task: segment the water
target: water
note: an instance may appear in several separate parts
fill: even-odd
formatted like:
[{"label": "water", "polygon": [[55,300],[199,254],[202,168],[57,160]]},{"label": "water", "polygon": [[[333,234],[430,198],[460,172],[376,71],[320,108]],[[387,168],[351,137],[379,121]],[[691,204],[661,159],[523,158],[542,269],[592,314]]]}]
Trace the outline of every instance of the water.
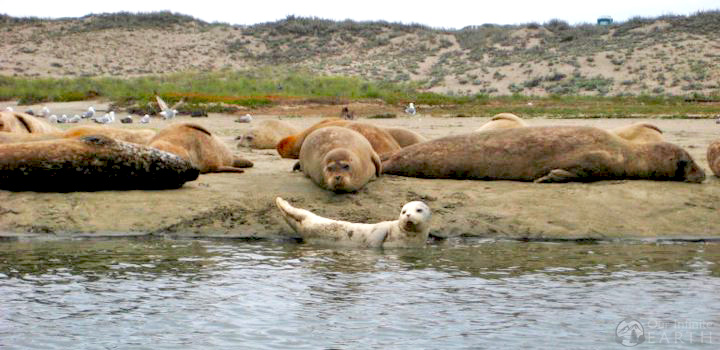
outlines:
[{"label": "water", "polygon": [[501,241],[452,241],[432,245],[424,249],[392,250],[334,250],[293,243],[267,242],[144,240],[24,242],[0,243],[0,349],[480,349],[484,348],[623,349],[616,341],[616,325],[628,316],[642,325],[646,340],[636,348],[654,349],[698,348],[717,349],[720,341],[720,244],[685,243],[681,244],[615,243],[586,244]]}]

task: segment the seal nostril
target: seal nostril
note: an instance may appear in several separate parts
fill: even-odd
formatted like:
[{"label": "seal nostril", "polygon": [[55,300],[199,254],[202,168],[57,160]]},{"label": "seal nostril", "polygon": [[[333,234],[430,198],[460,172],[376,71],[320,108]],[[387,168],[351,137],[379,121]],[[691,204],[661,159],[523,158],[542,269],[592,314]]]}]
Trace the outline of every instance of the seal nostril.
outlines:
[{"label": "seal nostril", "polygon": [[337,181],[339,181],[343,178],[340,176],[335,176],[335,180]]}]

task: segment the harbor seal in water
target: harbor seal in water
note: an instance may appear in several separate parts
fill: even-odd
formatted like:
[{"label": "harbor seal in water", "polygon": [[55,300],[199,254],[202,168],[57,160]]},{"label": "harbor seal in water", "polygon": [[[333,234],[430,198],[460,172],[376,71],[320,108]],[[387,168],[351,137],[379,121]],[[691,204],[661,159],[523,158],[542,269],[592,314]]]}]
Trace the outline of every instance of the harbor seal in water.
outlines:
[{"label": "harbor seal in water", "polygon": [[640,123],[636,123],[611,129],[609,131],[622,138],[632,142],[640,143],[663,142],[664,140],[661,129],[652,124],[641,122]]},{"label": "harbor seal in water", "polygon": [[244,171],[240,168],[252,167],[253,163],[240,157],[235,157],[230,149],[225,143],[202,126],[192,123],[178,123],[167,127],[159,132],[148,144],[151,147],[170,152],[188,160],[203,173],[218,172],[232,172],[241,173]]},{"label": "harbor seal in water", "polygon": [[255,149],[275,149],[279,141],[286,137],[296,134],[300,132],[297,128],[286,122],[281,120],[273,120],[264,120],[251,127],[249,131],[240,137],[240,140],[237,146],[240,147],[249,147]]},{"label": "harbor seal in water", "polygon": [[346,128],[332,126],[316,130],[307,137],[300,152],[299,167],[315,183],[322,188],[335,192],[353,192],[360,189],[371,180],[380,175],[381,171],[380,159],[369,143],[361,134]]},{"label": "harbor seal in water", "polygon": [[717,140],[710,143],[707,152],[707,160],[712,171],[716,176],[720,176],[720,140]]},{"label": "harbor seal in water", "polygon": [[181,187],[185,182],[197,179],[199,171],[187,161],[173,154],[144,146],[119,141],[100,135],[96,135],[74,139],[64,139],[0,145],[0,188],[17,191],[46,191],[55,192],[146,189],[168,189]]},{"label": "harbor seal in water", "polygon": [[304,141],[308,135],[318,129],[332,126],[343,127],[354,130],[364,136],[370,143],[375,152],[381,155],[387,153],[393,152],[401,148],[395,139],[386,131],[381,128],[371,124],[366,123],[335,119],[327,119],[316,124],[298,134],[289,136],[285,138],[278,143],[276,148],[281,157],[286,158],[297,159]]},{"label": "harbor seal in water", "polygon": [[59,132],[60,130],[52,126],[48,122],[28,114],[20,112],[4,112],[0,112],[0,131],[4,132],[21,133],[44,133]]},{"label": "harbor seal in water", "polygon": [[705,179],[705,174],[688,153],[678,146],[668,143],[632,143],[604,130],[592,127],[559,126],[555,127],[531,127],[497,130],[450,136],[407,147],[389,156],[383,163],[383,173],[426,178],[444,178],[490,180],[510,180],[544,182],[592,181],[606,179],[646,179],[682,181],[700,183]]},{"label": "harbor seal in water", "polygon": [[304,209],[296,208],[278,196],[275,201],[285,220],[294,231],[301,235],[304,241],[311,243],[315,243],[335,245],[365,247],[413,247],[424,246],[428,238],[431,215],[431,210],[425,203],[418,201],[410,202],[404,205],[398,219],[394,221],[386,221],[374,224],[354,223],[324,218]]},{"label": "harbor seal in water", "polygon": [[405,128],[399,127],[384,127],[383,129],[391,135],[395,140],[401,148],[403,148],[414,144],[423,142],[427,141],[427,138],[411,130]]},{"label": "harbor seal in water", "polygon": [[66,138],[77,138],[90,135],[102,135],[122,141],[145,145],[149,143],[157,133],[156,131],[148,129],[139,129],[117,128],[106,126],[96,126],[89,125],[85,126],[79,126],[66,130],[63,135]]},{"label": "harbor seal in water", "polygon": [[509,113],[499,113],[494,116],[486,123],[476,130],[476,132],[480,132],[492,130],[508,129],[511,128],[527,127],[528,125],[524,120],[517,116],[513,114]]}]

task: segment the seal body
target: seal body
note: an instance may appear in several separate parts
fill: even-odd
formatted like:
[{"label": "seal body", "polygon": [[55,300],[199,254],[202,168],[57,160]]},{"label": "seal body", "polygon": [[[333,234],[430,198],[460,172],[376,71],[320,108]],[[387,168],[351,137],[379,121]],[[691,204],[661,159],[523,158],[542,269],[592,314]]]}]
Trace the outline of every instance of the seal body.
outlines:
[{"label": "seal body", "polygon": [[711,143],[708,148],[707,153],[707,160],[712,171],[716,176],[720,176],[720,140],[716,140]]},{"label": "seal body", "polygon": [[80,126],[69,129],[64,132],[63,136],[67,138],[77,138],[90,135],[102,135],[122,141],[145,145],[149,143],[151,139],[156,136],[157,132],[149,129],[137,129],[117,128],[106,126],[97,126],[88,125],[84,126]]},{"label": "seal body", "polygon": [[148,145],[155,148],[173,153],[189,161],[203,173],[216,172],[244,172],[241,168],[253,166],[253,163],[240,157],[235,157],[230,149],[225,143],[202,126],[192,123],[180,123],[171,125],[157,133],[157,135],[151,139]]},{"label": "seal body", "polygon": [[425,203],[417,201],[408,203],[404,205],[399,216],[398,220],[381,222],[373,224],[355,223],[325,218],[306,210],[294,207],[281,198],[277,196],[276,204],[285,220],[294,231],[301,235],[304,241],[311,243],[333,245],[361,247],[413,247],[424,246],[428,237],[431,215],[430,209]]},{"label": "seal body", "polygon": [[59,132],[60,130],[52,126],[47,122],[43,120],[26,113],[4,111],[0,113],[0,131],[16,133],[46,133]]},{"label": "seal body", "polygon": [[664,140],[662,131],[655,125],[648,123],[641,122],[615,128],[608,130],[612,133],[626,140],[637,143],[663,142]]},{"label": "seal body", "polygon": [[353,192],[358,190],[381,173],[380,159],[368,141],[361,134],[349,129],[335,126],[317,129],[306,138],[300,153],[299,164],[303,172],[316,184],[322,188],[335,192]]},{"label": "seal body", "polygon": [[392,136],[399,146],[402,148],[418,143],[427,141],[428,139],[418,133],[408,129],[400,127],[384,127],[383,129]]},{"label": "seal body", "polygon": [[308,135],[318,129],[331,126],[345,127],[356,131],[365,137],[370,143],[375,151],[379,154],[383,154],[393,152],[401,148],[395,139],[384,129],[368,123],[356,122],[334,118],[335,119],[327,119],[315,124],[307,129],[298,134],[289,136],[283,139],[277,144],[276,148],[281,157],[295,159],[299,157],[300,150],[305,139]]},{"label": "seal body", "polygon": [[519,117],[511,113],[499,113],[492,117],[491,120],[486,123],[476,130],[476,132],[480,132],[484,131],[506,129],[523,127],[527,127],[529,125]]},{"label": "seal body", "polygon": [[187,161],[175,155],[148,147],[119,141],[103,136],[87,136],[77,139],[62,139],[24,143],[4,144],[0,145],[0,188],[10,190],[46,191],[59,192],[79,191],[180,188],[185,182],[195,180],[200,172]]},{"label": "seal body", "polygon": [[383,163],[383,173],[415,177],[491,180],[511,180],[545,182],[590,181],[605,179],[647,179],[685,181],[698,183],[704,180],[705,174],[686,151],[676,145],[668,143],[632,143],[604,130],[592,127],[529,127],[487,131],[446,137],[407,147],[389,156]]},{"label": "seal body", "polygon": [[299,129],[284,121],[271,119],[261,121],[255,125],[246,133],[241,138],[238,147],[249,147],[255,149],[275,149],[279,141],[286,137],[299,133]]}]

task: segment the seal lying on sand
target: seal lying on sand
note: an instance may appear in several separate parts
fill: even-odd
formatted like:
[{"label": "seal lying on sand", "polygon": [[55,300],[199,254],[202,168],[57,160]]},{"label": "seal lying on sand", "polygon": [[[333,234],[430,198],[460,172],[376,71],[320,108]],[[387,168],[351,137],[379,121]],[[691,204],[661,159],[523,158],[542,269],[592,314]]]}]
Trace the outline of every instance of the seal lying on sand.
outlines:
[{"label": "seal lying on sand", "polygon": [[76,138],[89,135],[102,135],[122,141],[145,145],[149,143],[157,133],[153,130],[147,129],[139,129],[117,128],[105,126],[79,126],[66,130],[63,135],[66,138]]},{"label": "seal lying on sand", "polygon": [[322,188],[337,192],[353,192],[362,188],[371,180],[380,175],[381,171],[380,159],[368,141],[360,134],[350,129],[332,126],[316,130],[307,137],[301,150],[298,164],[301,170],[315,183]]},{"label": "seal lying on sand", "polygon": [[0,112],[0,131],[4,132],[21,133],[40,133],[59,132],[60,130],[50,125],[50,124],[43,120],[28,114],[19,112]]},{"label": "seal lying on sand", "polygon": [[475,131],[480,132],[492,130],[508,129],[513,128],[526,127],[529,125],[519,117],[513,114],[509,113],[499,113],[492,117],[490,121],[484,124]]},{"label": "seal lying on sand", "polygon": [[393,152],[401,148],[395,139],[386,131],[381,128],[371,124],[366,123],[335,119],[327,119],[315,124],[307,129],[298,134],[289,136],[283,139],[278,143],[276,148],[281,157],[295,159],[299,158],[300,150],[306,137],[311,133],[318,129],[333,126],[349,128],[363,135],[370,143],[376,153],[383,154]]},{"label": "seal lying on sand", "polygon": [[240,137],[240,141],[237,146],[240,147],[249,147],[255,149],[275,149],[279,141],[286,137],[299,133],[298,129],[287,122],[273,119],[274,120],[264,120],[255,125],[246,133]]},{"label": "seal lying on sand", "polygon": [[649,123],[639,122],[641,123],[636,123],[607,130],[628,141],[639,143],[662,142],[664,141],[661,129],[654,125]]},{"label": "seal lying on sand", "polygon": [[414,144],[423,142],[427,141],[427,138],[411,130],[405,128],[399,127],[384,127],[383,129],[391,135],[395,140],[401,148],[403,148]]},{"label": "seal lying on sand", "polygon": [[415,177],[493,180],[511,180],[545,182],[592,181],[604,179],[649,179],[683,181],[699,183],[705,179],[705,174],[688,153],[678,146],[668,143],[632,143],[604,130],[592,127],[564,127],[528,127],[512,129],[496,130],[444,137],[405,148],[389,156],[383,163],[383,173]]},{"label": "seal lying on sand", "polygon": [[0,145],[0,188],[9,190],[48,191],[58,192],[81,191],[142,189],[168,189],[181,187],[185,182],[195,180],[200,172],[187,161],[175,155],[147,147],[119,141],[103,136],[86,136],[78,139],[64,139]]},{"label": "seal lying on sand", "polygon": [[716,140],[709,145],[707,152],[707,160],[712,171],[716,176],[720,176],[720,140]]},{"label": "seal lying on sand", "polygon": [[173,153],[183,158],[188,160],[203,173],[216,172],[232,172],[243,173],[243,170],[239,168],[252,167],[253,163],[240,157],[235,157],[229,148],[225,143],[202,126],[191,123],[179,123],[167,127],[159,132],[148,144],[151,147]]},{"label": "seal lying on sand", "polygon": [[286,201],[278,196],[275,201],[285,220],[294,231],[301,235],[304,240],[310,243],[321,243],[333,245],[368,247],[411,247],[424,246],[428,237],[431,215],[430,209],[425,203],[417,201],[407,203],[403,206],[398,220],[381,222],[374,224],[353,223],[325,218],[303,209],[293,207]]}]

